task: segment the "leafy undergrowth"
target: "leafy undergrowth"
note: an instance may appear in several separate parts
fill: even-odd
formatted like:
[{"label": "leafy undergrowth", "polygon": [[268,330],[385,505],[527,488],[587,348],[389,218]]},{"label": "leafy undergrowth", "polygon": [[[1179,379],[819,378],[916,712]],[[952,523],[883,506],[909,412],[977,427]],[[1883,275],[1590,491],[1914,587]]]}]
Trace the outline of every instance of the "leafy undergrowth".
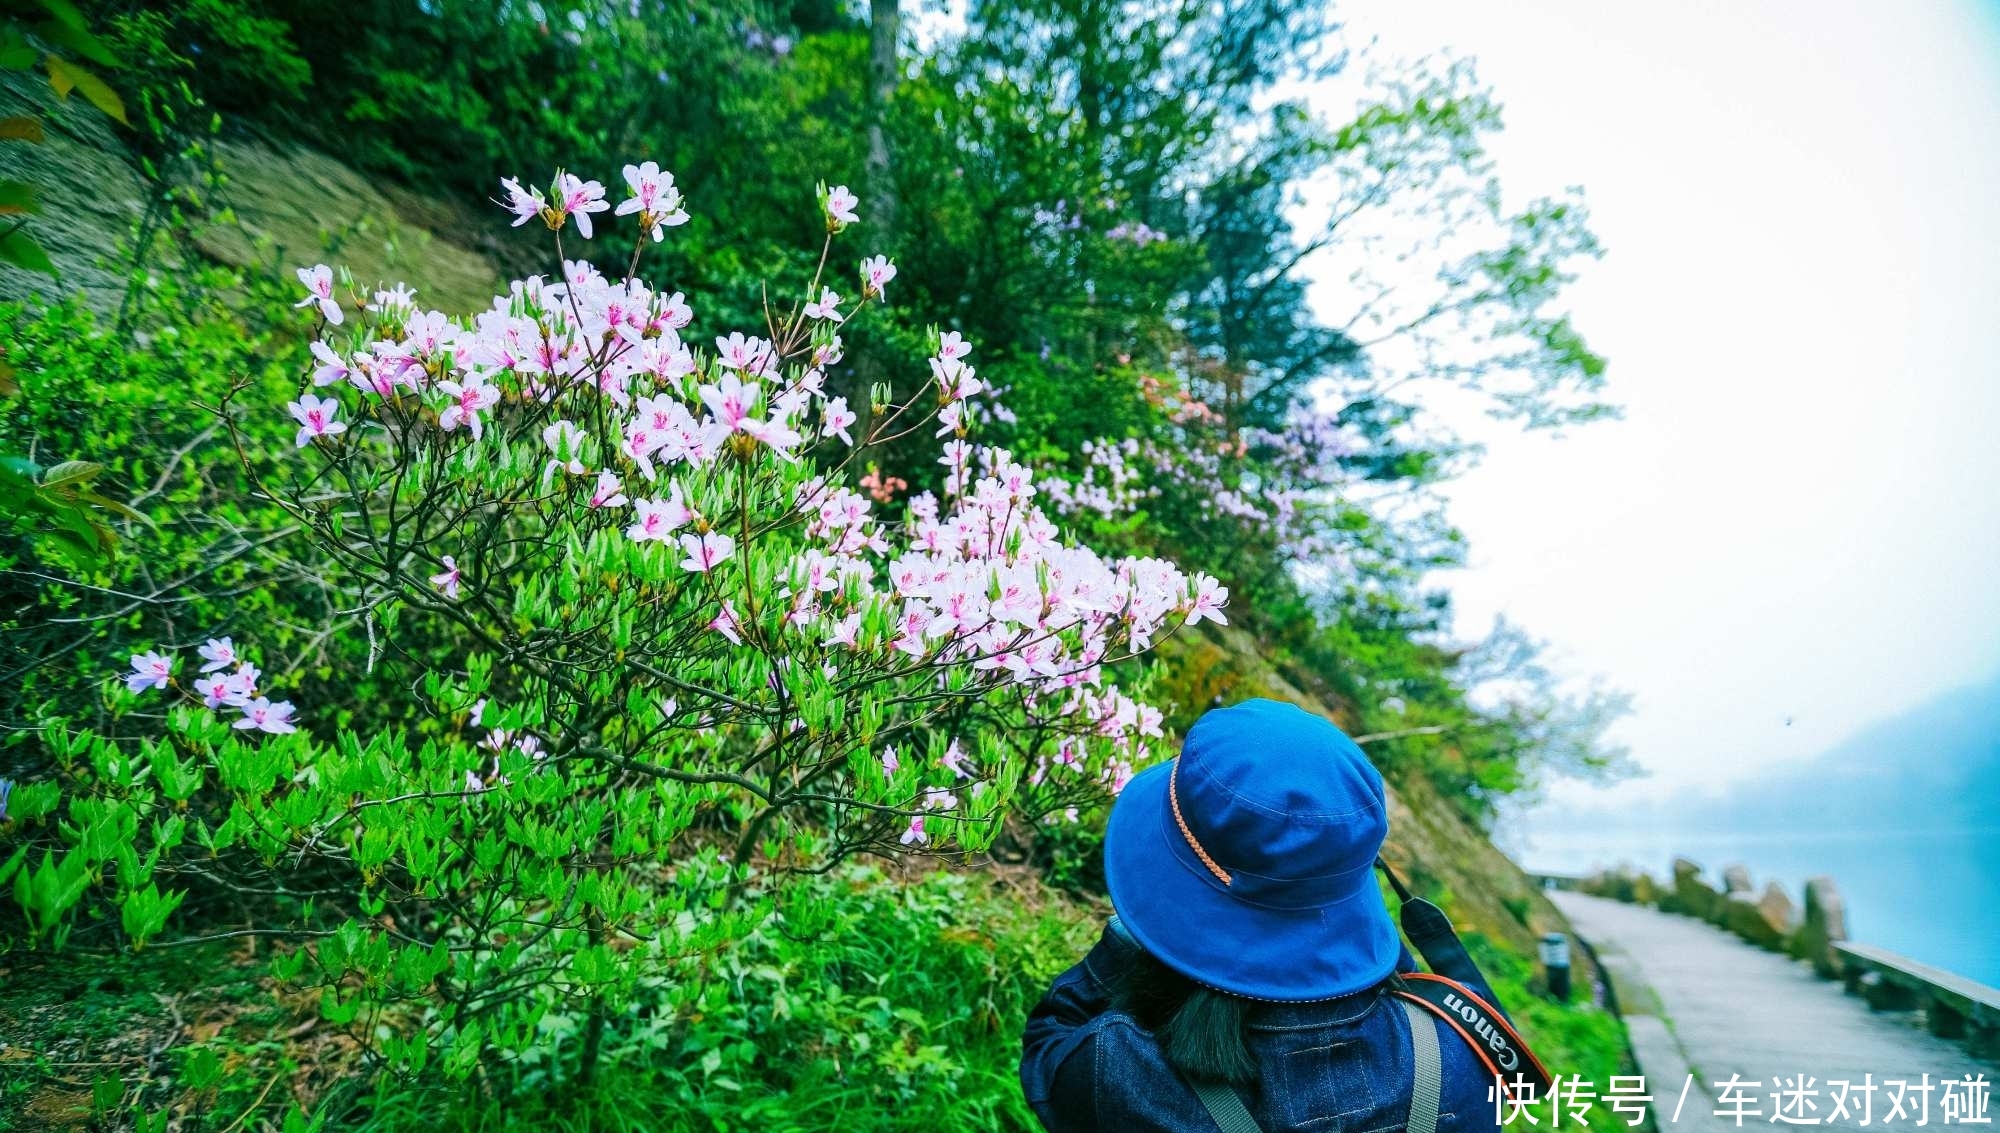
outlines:
[{"label": "leafy undergrowth", "polygon": [[1534,1052],[1553,1074],[1566,1078],[1576,1074],[1603,1090],[1612,1076],[1636,1073],[1627,1060],[1627,1042],[1623,1025],[1617,1016],[1590,1001],[1588,988],[1578,988],[1578,1001],[1562,1005],[1537,994],[1540,984],[1532,962],[1476,934],[1466,934],[1463,942]]},{"label": "leafy undergrowth", "polygon": [[63,953],[52,956],[16,953],[11,969],[0,970],[0,1130],[127,1128],[140,1115],[173,1118],[181,1130],[223,1129],[241,1114],[265,1115],[282,1126],[287,1107],[308,1109],[362,1066],[362,1054],[352,1037],[323,1024],[311,1001],[287,996],[265,974],[264,958],[248,939],[126,954]]},{"label": "leafy undergrowth", "polygon": [[[630,1131],[1035,1130],[1016,1079],[1021,1021],[1053,976],[1089,948],[1108,910],[1101,901],[1056,892],[1019,867],[895,876],[858,866],[811,884],[742,947],[709,965],[700,997],[666,989],[615,1024],[593,1084],[551,1086],[552,1066],[568,1071],[580,1028],[559,1016],[547,1026],[547,1051],[520,1064],[514,1082],[474,1082],[452,1090],[416,1091],[373,1076],[348,1035],[320,1022],[310,1002],[289,1000],[270,986],[260,957],[241,941],[122,957],[75,957],[7,973],[0,1009],[0,1129],[128,1127],[136,1110],[185,1130],[305,1128],[308,1111],[331,1128],[462,1133],[517,1129]],[[1586,1005],[1560,1006],[1531,995],[1529,962],[1476,935],[1468,944],[1545,1062],[1600,1083],[1621,1070],[1623,1040],[1616,1018]]]}]

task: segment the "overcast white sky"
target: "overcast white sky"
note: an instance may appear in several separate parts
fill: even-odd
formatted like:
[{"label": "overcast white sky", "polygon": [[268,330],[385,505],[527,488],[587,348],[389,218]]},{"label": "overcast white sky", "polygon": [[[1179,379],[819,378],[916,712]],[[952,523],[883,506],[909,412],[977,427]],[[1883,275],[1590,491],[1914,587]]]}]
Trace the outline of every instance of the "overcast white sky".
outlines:
[{"label": "overcast white sky", "polygon": [[1735,778],[1776,761],[1810,757],[1863,725],[2000,670],[2000,147],[2000,5],[1944,0],[1612,4],[1572,0],[1353,0],[1338,7],[1353,40],[1388,58],[1450,50],[1473,58],[1506,107],[1507,130],[1494,149],[1510,192],[1524,196],[1582,184],[1607,252],[1573,291],[1578,325],[1611,361],[1612,394],[1627,416],[1562,438],[1494,434],[1483,466],[1448,488],[1452,515],[1471,541],[1471,568],[1449,576],[1467,635],[1502,613],[1555,644],[1563,672],[1600,675],[1637,695],[1637,711],[1618,731],[1651,776],[1598,798],[1607,804]]}]

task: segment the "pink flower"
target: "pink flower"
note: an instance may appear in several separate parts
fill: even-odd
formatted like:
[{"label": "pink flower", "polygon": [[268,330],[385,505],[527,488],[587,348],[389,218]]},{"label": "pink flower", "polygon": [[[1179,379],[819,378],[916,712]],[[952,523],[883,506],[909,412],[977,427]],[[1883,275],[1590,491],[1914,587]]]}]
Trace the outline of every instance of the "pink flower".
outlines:
[{"label": "pink flower", "polygon": [[822,437],[838,436],[843,442],[851,445],[853,441],[849,431],[858,420],[858,415],[851,411],[845,398],[837,398],[827,401],[822,410]]},{"label": "pink flower", "polygon": [[943,767],[952,772],[955,778],[964,779],[972,777],[967,758],[961,750],[957,740],[952,739],[940,761]]},{"label": "pink flower", "polygon": [[524,190],[516,178],[506,178],[501,181],[502,190],[508,194],[508,199],[502,205],[516,216],[512,226],[517,227],[542,214],[546,204],[539,189]]},{"label": "pink flower", "polygon": [[943,333],[936,356],[946,360],[956,360],[964,358],[970,353],[971,347],[957,331]]},{"label": "pink flower", "polygon": [[836,231],[848,224],[858,223],[858,216],[855,210],[858,205],[858,200],[845,184],[834,187],[826,193],[822,203],[830,226]]},{"label": "pink flower", "polygon": [[986,387],[976,376],[974,368],[956,359],[940,355],[930,359],[930,366],[942,397],[950,401],[975,396]]},{"label": "pink flower", "polygon": [[894,747],[890,745],[885,748],[880,758],[883,771],[885,778],[892,776],[900,769],[900,761],[896,755]]},{"label": "pink flower", "polygon": [[194,691],[201,696],[205,705],[212,710],[226,705],[242,702],[232,687],[233,682],[231,676],[219,675],[217,676],[197,679],[193,683]]},{"label": "pink flower", "polygon": [[688,523],[693,516],[682,500],[679,485],[674,484],[667,499],[639,499],[633,503],[636,514],[635,522],[628,526],[626,533],[628,538],[636,542],[653,541],[670,542],[674,532]]},{"label": "pink flower", "polygon": [[231,638],[226,637],[219,639],[210,639],[197,650],[204,661],[200,672],[211,673],[236,666],[242,660],[237,654]]},{"label": "pink flower", "polygon": [[272,734],[283,734],[297,731],[296,725],[291,722],[295,709],[290,702],[273,703],[265,698],[259,697],[240,707],[244,717],[234,722],[233,727],[240,730],[257,730]]},{"label": "pink flower", "polygon": [[689,218],[682,204],[682,195],[675,186],[672,174],[663,172],[655,162],[648,161],[639,165],[625,165],[622,172],[632,195],[618,206],[614,215],[639,214],[640,223],[656,243],[664,238],[664,227],[683,225]]},{"label": "pink flower", "polygon": [[500,402],[501,394],[484,375],[475,373],[466,377],[464,382],[442,381],[437,384],[438,391],[450,399],[450,403],[439,415],[439,428],[449,433],[461,424],[467,425],[475,442],[483,437],[483,423],[480,412]]},{"label": "pink flower", "polygon": [[878,254],[863,261],[861,267],[861,275],[863,283],[863,299],[884,296],[886,285],[896,277],[897,270],[894,264],[890,262],[886,256]]},{"label": "pink flower", "polygon": [[310,348],[315,358],[320,364],[315,370],[313,380],[315,386],[324,386],[349,380],[351,371],[347,363],[322,341],[313,341]]},{"label": "pink flower", "polygon": [[461,581],[461,572],[452,555],[441,555],[440,560],[445,570],[429,577],[430,583],[437,588],[449,599],[456,600],[459,596]]},{"label": "pink flower", "polygon": [[233,704],[245,703],[256,695],[256,686],[261,674],[255,666],[246,662],[242,664],[222,681],[221,699],[226,703]]},{"label": "pink flower", "polygon": [[709,627],[720,633],[734,645],[740,646],[743,642],[740,632],[740,621],[729,600],[724,600],[716,617],[709,623]]},{"label": "pink flower", "polygon": [[853,648],[856,644],[861,621],[860,612],[850,614],[835,624],[830,635],[823,644],[829,647],[838,645]]},{"label": "pink flower", "polygon": [[[744,371],[754,376],[764,371],[772,345],[764,339],[749,337],[735,331],[726,338],[717,337],[715,341],[718,353],[718,362],[726,368]],[[754,394],[754,384],[750,388]]]},{"label": "pink flower", "polygon": [[685,534],[680,537],[680,544],[687,556],[680,565],[685,569],[694,572],[707,572],[732,556],[736,544],[731,537],[717,532],[711,532],[700,536]]},{"label": "pink flower", "polygon": [[164,688],[170,683],[172,671],[177,663],[177,658],[154,651],[134,655],[130,660],[133,671],[125,676],[129,690],[136,693],[151,688]]},{"label": "pink flower", "polygon": [[766,421],[746,418],[738,422],[737,429],[744,434],[770,447],[781,456],[787,459],[794,459],[789,450],[802,442],[803,436],[778,420]]},{"label": "pink flower", "polygon": [[722,426],[733,431],[746,420],[759,392],[759,386],[756,382],[744,383],[733,373],[724,375],[718,384],[700,386],[697,393]]},{"label": "pink flower", "polygon": [[558,420],[544,429],[542,433],[543,440],[554,455],[549,467],[559,468],[573,475],[580,475],[588,470],[579,458],[586,438],[582,429],[569,420]]},{"label": "pink flower", "polygon": [[1196,590],[1186,621],[1189,626],[1197,625],[1204,619],[1226,625],[1228,622],[1222,611],[1230,592],[1211,576],[1200,575],[1196,584]]},{"label": "pink flower", "polygon": [[299,280],[307,288],[308,296],[295,304],[295,308],[301,308],[317,304],[323,317],[332,325],[341,325],[344,320],[344,313],[333,296],[334,284],[331,270],[325,263],[308,268],[299,268],[296,273]]},{"label": "pink flower", "polygon": [[925,820],[923,816],[913,816],[910,821],[908,827],[900,837],[899,842],[905,846],[914,844],[920,845],[928,843],[928,836],[924,830]]},{"label": "pink flower", "polygon": [[588,503],[589,508],[613,507],[624,506],[628,501],[622,490],[622,481],[616,474],[608,470],[599,471],[596,484]]},{"label": "pink flower", "polygon": [[605,189],[598,181],[584,181],[570,173],[562,173],[557,176],[555,190],[559,198],[558,211],[567,216],[574,216],[579,233],[587,240],[593,237],[591,214],[607,210],[611,206],[604,199]]},{"label": "pink flower", "polygon": [[844,317],[837,309],[843,298],[829,288],[823,288],[820,299],[816,302],[806,304],[803,309],[804,314],[811,319],[844,322]]},{"label": "pink flower", "polygon": [[302,448],[318,437],[334,435],[345,432],[347,426],[335,418],[340,404],[332,398],[322,398],[313,394],[304,394],[299,400],[288,404],[288,411],[301,424],[295,438],[296,446]]}]

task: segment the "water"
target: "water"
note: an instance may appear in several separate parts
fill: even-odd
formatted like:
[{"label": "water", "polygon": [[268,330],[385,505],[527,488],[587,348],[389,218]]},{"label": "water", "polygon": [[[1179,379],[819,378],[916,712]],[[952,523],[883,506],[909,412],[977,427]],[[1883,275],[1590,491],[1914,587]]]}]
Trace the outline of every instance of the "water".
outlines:
[{"label": "water", "polygon": [[1768,880],[1778,880],[1796,903],[1802,900],[1803,880],[1816,875],[1832,876],[1846,904],[1849,936],[1990,985],[2000,986],[2000,825],[1987,828],[1874,832],[1701,833],[1630,829],[1610,832],[1536,831],[1514,856],[1531,872],[1577,874],[1621,864],[1644,869],[1657,879],[1670,878],[1672,857],[1684,856],[1700,864],[1709,883],[1718,884],[1722,867],[1745,864],[1759,892]]}]

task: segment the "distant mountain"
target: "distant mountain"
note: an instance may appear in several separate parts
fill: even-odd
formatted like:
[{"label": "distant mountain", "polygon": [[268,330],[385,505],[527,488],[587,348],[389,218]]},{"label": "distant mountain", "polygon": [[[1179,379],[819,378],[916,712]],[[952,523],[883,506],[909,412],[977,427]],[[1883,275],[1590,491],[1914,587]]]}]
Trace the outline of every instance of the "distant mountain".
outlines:
[{"label": "distant mountain", "polygon": [[1720,797],[1692,790],[1627,812],[1581,815],[1581,825],[1592,826],[1597,818],[1641,819],[1645,824],[1694,832],[1749,831],[1772,833],[1845,829],[1857,832],[2000,825],[2000,676],[1981,684],[1947,693],[1893,718],[1871,725],[1817,757],[1768,771],[1728,787]]}]

